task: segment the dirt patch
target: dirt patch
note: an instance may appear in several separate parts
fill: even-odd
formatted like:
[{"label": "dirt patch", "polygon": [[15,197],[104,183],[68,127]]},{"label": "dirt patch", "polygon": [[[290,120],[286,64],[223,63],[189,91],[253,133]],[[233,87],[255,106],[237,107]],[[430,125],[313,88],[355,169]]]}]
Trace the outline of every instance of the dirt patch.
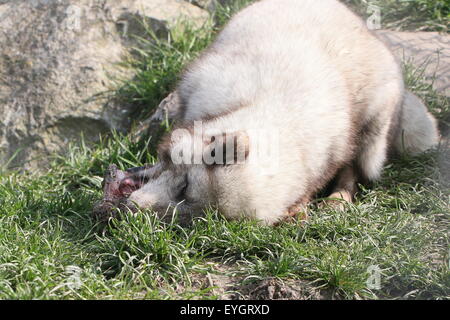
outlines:
[{"label": "dirt patch", "polygon": [[302,280],[282,280],[273,278],[269,278],[250,284],[239,287],[239,295],[238,299],[253,300],[318,300],[329,299],[328,295],[313,286],[310,282]]},{"label": "dirt patch", "polygon": [[209,273],[206,275],[196,275],[194,282],[194,286],[201,290],[210,289],[210,294],[224,300],[316,300],[331,299],[332,294],[324,290],[316,288],[310,281],[302,280],[292,280],[294,279],[283,280],[275,278],[269,278],[258,280],[246,280],[244,276],[236,276],[237,270],[235,266],[228,266],[221,265],[213,267],[218,272]]}]

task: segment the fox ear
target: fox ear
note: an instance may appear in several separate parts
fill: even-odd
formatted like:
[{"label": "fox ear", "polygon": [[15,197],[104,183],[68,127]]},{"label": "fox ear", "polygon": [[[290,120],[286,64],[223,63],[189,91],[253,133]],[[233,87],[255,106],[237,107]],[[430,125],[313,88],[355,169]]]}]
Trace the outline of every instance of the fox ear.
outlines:
[{"label": "fox ear", "polygon": [[227,133],[210,136],[205,143],[206,147],[203,156],[203,161],[208,165],[225,165],[244,164],[249,155],[249,138],[246,132],[240,131],[239,132]]}]

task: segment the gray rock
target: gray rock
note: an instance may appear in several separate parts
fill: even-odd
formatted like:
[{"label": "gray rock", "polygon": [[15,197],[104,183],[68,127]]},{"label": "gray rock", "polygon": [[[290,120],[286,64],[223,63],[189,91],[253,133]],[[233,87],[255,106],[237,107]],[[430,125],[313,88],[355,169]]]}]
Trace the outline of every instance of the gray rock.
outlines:
[{"label": "gray rock", "polygon": [[209,12],[213,12],[216,8],[218,1],[216,0],[185,0],[192,4],[204,9],[208,10]]},{"label": "gray rock", "polygon": [[184,0],[206,10],[211,13],[213,13],[217,8],[220,5],[225,6],[223,5],[231,4],[233,0]]},{"label": "gray rock", "polygon": [[436,90],[445,95],[450,97],[450,35],[446,34],[440,34],[436,32],[400,32],[380,30],[376,32],[385,42],[399,59],[410,62],[419,68],[425,67],[424,75],[429,81],[433,81],[433,84]]},{"label": "gray rock", "polygon": [[107,92],[116,87],[118,80],[131,79],[133,72],[119,65],[133,44],[133,35],[140,32],[136,18],[146,20],[156,33],[164,34],[164,30],[182,16],[186,16],[197,25],[204,23],[208,17],[207,12],[186,2],[174,0],[25,0],[0,1],[0,167],[15,155],[13,164],[29,168],[46,162],[47,154],[64,150],[70,141],[76,141],[82,132],[86,141],[96,140],[100,134],[114,129],[125,130],[131,122],[128,116],[132,106],[118,105]]}]

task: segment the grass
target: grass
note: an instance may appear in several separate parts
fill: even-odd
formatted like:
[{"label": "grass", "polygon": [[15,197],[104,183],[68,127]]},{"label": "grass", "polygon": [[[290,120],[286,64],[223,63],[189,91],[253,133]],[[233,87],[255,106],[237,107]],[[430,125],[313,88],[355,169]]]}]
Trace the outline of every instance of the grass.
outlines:
[{"label": "grass", "polygon": [[[115,163],[124,168],[155,161],[153,146],[157,138],[151,137],[138,141],[124,135],[114,133],[94,146],[71,145],[66,155],[49,158],[50,168],[46,173],[0,172],[0,299],[214,299],[220,296],[205,279],[216,274],[227,275],[239,285],[259,283],[264,279],[280,279],[287,282],[306,281],[328,297],[358,299],[384,298],[393,299],[450,299],[449,243],[450,215],[450,190],[448,150],[442,148],[413,158],[403,155],[387,165],[381,180],[369,187],[362,187],[357,202],[342,212],[311,207],[311,221],[304,225],[299,222],[283,224],[277,227],[263,227],[251,222],[228,222],[211,208],[189,228],[181,228],[175,223],[164,223],[154,218],[151,212],[142,212],[135,216],[128,214],[105,229],[98,228],[89,218],[93,202],[101,196],[101,176],[109,163]],[[237,6],[223,8],[217,15],[218,25],[198,33],[187,28],[183,36],[174,35],[166,41],[142,38],[142,46],[131,63],[138,71],[137,77],[118,91],[119,96],[142,106],[144,110],[138,117],[146,117],[154,105],[172,89],[180,71],[187,62],[195,58],[212,40],[216,31],[244,1]],[[408,86],[425,100],[445,129],[449,118],[449,101],[435,92],[431,86],[422,80],[422,71],[405,64],[405,76]],[[377,266],[381,271],[381,289],[374,289],[367,285],[371,266]]]}]

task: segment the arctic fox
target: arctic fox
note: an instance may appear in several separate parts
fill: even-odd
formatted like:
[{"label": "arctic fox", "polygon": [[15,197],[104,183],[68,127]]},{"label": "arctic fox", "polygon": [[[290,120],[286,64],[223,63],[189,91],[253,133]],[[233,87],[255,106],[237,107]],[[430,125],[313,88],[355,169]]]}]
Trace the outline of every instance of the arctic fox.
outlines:
[{"label": "arctic fox", "polygon": [[[162,216],[171,214],[174,206],[182,219],[189,219],[209,206],[216,208],[227,218],[251,218],[270,225],[302,210],[317,192],[334,180],[332,196],[351,201],[356,190],[357,182],[374,180],[379,177],[389,152],[395,150],[400,151],[421,152],[437,144],[439,137],[435,120],[416,96],[405,91],[400,66],[385,45],[368,29],[363,21],[337,0],[262,0],[251,5],[236,14],[202,55],[187,67],[175,92],[179,101],[179,126],[164,139],[159,148],[159,164],[134,173],[134,180],[146,179],[128,198],[128,207],[152,208]],[[277,149],[265,158],[274,165],[267,169],[259,163],[257,146],[268,137],[273,139],[269,146]]]}]

